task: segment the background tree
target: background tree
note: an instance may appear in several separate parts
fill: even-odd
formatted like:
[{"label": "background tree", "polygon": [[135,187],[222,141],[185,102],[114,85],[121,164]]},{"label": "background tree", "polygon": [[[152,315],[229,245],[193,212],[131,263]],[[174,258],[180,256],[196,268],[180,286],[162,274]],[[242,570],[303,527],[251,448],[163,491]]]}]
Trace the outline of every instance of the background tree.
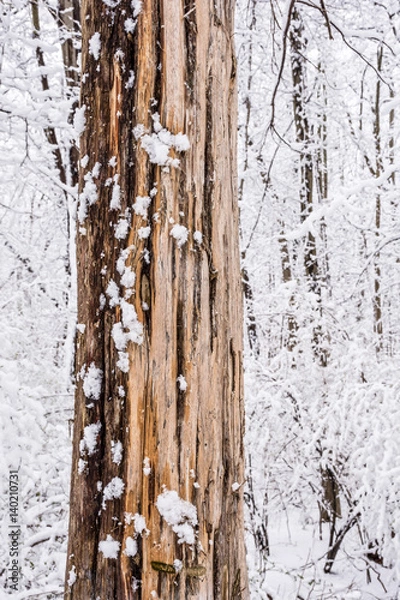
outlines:
[{"label": "background tree", "polygon": [[77,256],[78,282],[78,335],[76,351],[76,397],[66,598],[170,598],[174,597],[247,598],[243,516],[243,441],[242,314],[236,195],[236,66],[232,41],[234,4],[197,0],[185,5],[179,1],[107,2],[96,0],[84,3],[82,17],[82,74],[81,101],[75,121],[81,124]]}]

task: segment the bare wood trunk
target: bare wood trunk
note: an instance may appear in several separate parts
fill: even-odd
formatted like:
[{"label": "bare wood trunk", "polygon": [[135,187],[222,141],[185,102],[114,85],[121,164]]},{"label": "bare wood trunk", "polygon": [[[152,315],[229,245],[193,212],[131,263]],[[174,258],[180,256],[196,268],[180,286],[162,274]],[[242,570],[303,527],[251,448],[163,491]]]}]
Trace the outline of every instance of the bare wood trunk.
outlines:
[{"label": "bare wood trunk", "polygon": [[[242,300],[240,275],[236,191],[236,98],[232,3],[207,0],[144,0],[137,16],[127,0],[119,3],[85,0],[82,7],[83,40],[81,109],[85,111],[86,127],[81,139],[79,233],[77,241],[79,333],[76,356],[77,379],[66,600],[175,598],[248,599],[245,561],[242,486],[244,480],[243,455]],[[184,544],[155,505],[164,490],[174,491],[197,508],[198,526],[193,517],[182,516],[174,530],[187,531]],[[161,138],[171,141],[169,134],[187,133],[191,147],[186,150],[177,142],[169,148],[169,158],[180,160],[180,166],[155,156]],[[108,539],[118,558],[107,558],[104,543]],[[142,531],[138,516],[143,516],[146,524]],[[123,485],[123,494],[115,490]]]}]

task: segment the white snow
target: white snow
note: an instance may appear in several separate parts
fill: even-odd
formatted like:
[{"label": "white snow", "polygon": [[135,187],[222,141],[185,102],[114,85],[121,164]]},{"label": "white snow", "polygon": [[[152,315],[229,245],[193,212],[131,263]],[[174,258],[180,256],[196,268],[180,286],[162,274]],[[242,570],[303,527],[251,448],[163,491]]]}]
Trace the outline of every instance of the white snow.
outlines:
[{"label": "white snow", "polygon": [[139,140],[144,134],[146,130],[143,124],[137,124],[133,129],[133,134],[136,140]]},{"label": "white snow", "polygon": [[178,247],[182,247],[187,241],[188,237],[188,230],[185,226],[177,224],[175,224],[172,228],[170,232],[170,234],[177,242]]},{"label": "white snow", "polygon": [[231,487],[232,487],[232,491],[235,492],[241,487],[239,483],[238,482],[234,482]]},{"label": "white snow", "polygon": [[136,214],[141,216],[145,219],[147,219],[148,212],[148,208],[151,202],[151,198],[147,196],[137,196],[135,202],[132,207],[135,213]]},{"label": "white snow", "polygon": [[87,216],[88,206],[92,205],[97,202],[98,196],[98,192],[96,183],[94,182],[94,178],[99,176],[95,174],[96,170],[96,165],[100,165],[97,162],[92,172],[89,171],[84,177],[85,184],[81,193],[78,198],[79,202],[78,209],[78,219],[80,223],[83,223]]},{"label": "white snow", "polygon": [[190,147],[190,143],[187,136],[181,132],[175,135],[162,126],[160,122],[160,117],[157,112],[152,115],[153,121],[153,126],[154,132],[150,134],[145,132],[144,126],[136,126],[134,132],[136,139],[141,139],[142,146],[149,156],[150,162],[162,166],[167,167],[171,166],[177,168],[180,163],[179,159],[173,158],[169,155],[170,149],[174,149],[178,152],[182,152],[187,151]]},{"label": "white snow", "polygon": [[127,342],[127,334],[123,331],[122,322],[118,322],[113,325],[112,330],[112,337],[114,342],[117,349],[122,351],[125,350]]},{"label": "white snow", "polygon": [[150,235],[151,231],[151,227],[149,226],[145,227],[142,227],[138,229],[138,237],[141,239],[147,239]]},{"label": "white snow", "polygon": [[77,327],[77,329],[82,335],[85,332],[86,326],[85,324],[77,324],[76,329]]},{"label": "white snow", "polygon": [[193,238],[195,242],[199,245],[201,245],[203,240],[203,235],[200,231],[196,230],[193,234]]},{"label": "white snow", "polygon": [[102,508],[105,509],[107,501],[120,498],[122,495],[125,485],[121,478],[115,476],[106,486],[104,489],[103,496]]},{"label": "white snow", "polygon": [[125,329],[127,333],[127,340],[135,343],[140,345],[143,341],[143,325],[139,322],[135,308],[132,304],[128,302],[124,299],[121,299],[120,303],[122,314],[122,321]]},{"label": "white snow", "polygon": [[129,536],[126,539],[126,544],[125,548],[124,553],[126,556],[133,557],[137,554],[138,550],[138,546],[136,540]]},{"label": "white snow", "polygon": [[99,544],[99,551],[102,552],[105,558],[117,559],[120,548],[120,542],[114,540],[112,536],[108,533],[106,540],[100,541]]},{"label": "white snow", "polygon": [[115,227],[115,237],[120,240],[125,239],[128,233],[130,224],[129,223],[126,219],[121,219]]},{"label": "white snow", "polygon": [[97,438],[99,433],[101,429],[101,424],[98,420],[98,422],[88,425],[84,427],[84,431],[83,438],[80,442],[80,451],[81,457],[86,451],[89,456],[93,455],[96,450],[97,444]]},{"label": "white snow", "polygon": [[130,266],[126,266],[124,269],[121,279],[121,285],[126,288],[133,288],[134,284],[135,284],[136,276],[135,274]]},{"label": "white snow", "polygon": [[106,296],[105,298],[104,294],[100,294],[99,301],[99,306],[100,310],[103,310],[106,304]]},{"label": "white snow", "polygon": [[109,297],[109,303],[110,307],[113,307],[118,305],[120,301],[118,284],[117,286],[116,282],[112,279],[111,278],[107,287],[106,292],[106,293]]},{"label": "white snow", "polygon": [[83,376],[83,390],[85,395],[87,399],[99,400],[101,392],[102,381],[103,377],[103,373],[101,369],[95,366],[95,362],[92,362]]},{"label": "white snow", "polygon": [[190,149],[190,143],[188,138],[186,134],[179,133],[174,136],[174,138],[173,145],[178,152],[184,152]]},{"label": "white snow", "polygon": [[77,577],[76,573],[76,569],[75,565],[73,565],[69,572],[68,577],[67,585],[70,587],[74,586],[73,585],[76,581]]},{"label": "white snow", "polygon": [[196,507],[191,503],[180,498],[176,491],[166,489],[157,497],[156,506],[160,514],[172,528],[177,535],[179,544],[186,543],[192,545],[195,543],[195,533],[194,528],[198,523]]},{"label": "white snow", "polygon": [[117,157],[114,155],[108,162],[109,166],[112,166],[110,167],[115,168],[117,164]]},{"label": "white snow", "polygon": [[78,474],[82,474],[85,470],[87,466],[87,461],[86,461],[81,458],[79,458],[78,461]]},{"label": "white snow", "polygon": [[145,457],[143,461],[143,472],[145,476],[149,476],[151,472],[150,461],[149,457]]},{"label": "white snow", "polygon": [[100,34],[99,32],[95,32],[89,41],[89,53],[96,59],[94,60],[98,60],[100,56],[101,44],[101,39]]},{"label": "white snow", "polygon": [[133,87],[135,79],[134,71],[130,70],[129,75],[129,77],[126,83],[125,84],[125,89],[130,89]]},{"label": "white snow", "polygon": [[136,513],[133,517],[135,531],[140,535],[148,535],[149,531],[146,527],[146,523],[145,518],[144,516],[139,514],[140,513]]},{"label": "white snow", "polygon": [[114,178],[114,183],[112,191],[112,195],[110,203],[110,209],[115,210],[119,210],[121,207],[121,202],[120,198],[121,194],[121,189],[119,184],[118,183],[119,176],[117,174]]},{"label": "white snow", "polygon": [[119,465],[121,463],[123,455],[123,447],[121,441],[117,440],[119,441],[111,441],[111,450],[112,458],[113,462]]},{"label": "white snow", "polygon": [[100,174],[101,167],[101,163],[97,161],[94,166],[91,173],[93,178],[98,178]]},{"label": "white snow", "polygon": [[136,18],[140,13],[142,9],[142,0],[131,0],[131,5],[133,12],[133,16]]},{"label": "white snow", "polygon": [[118,355],[118,360],[116,364],[117,366],[122,372],[127,373],[129,372],[129,357],[128,353],[119,350]]},{"label": "white snow", "polygon": [[187,383],[185,378],[182,374],[178,376],[177,381],[179,388],[182,391],[186,391],[187,387]]},{"label": "white snow", "polygon": [[[73,122],[75,132],[78,137],[84,132],[86,124],[85,114],[87,106],[84,103],[82,106],[76,109]],[[86,168],[89,158],[86,154],[81,160],[81,166]]]},{"label": "white snow", "polygon": [[129,18],[125,20],[124,24],[124,28],[126,32],[131,34],[134,32],[136,25],[136,21],[134,20],[135,19]]},{"label": "white snow", "polygon": [[183,564],[181,560],[177,559],[176,558],[173,562],[173,565],[176,572],[179,573],[183,568]]},{"label": "white snow", "polygon": [[142,148],[146,151],[149,156],[150,162],[162,166],[170,164],[171,160],[169,156],[169,152],[171,144],[165,143],[165,141],[162,141],[157,134],[154,133],[151,135],[146,134],[141,138]]}]

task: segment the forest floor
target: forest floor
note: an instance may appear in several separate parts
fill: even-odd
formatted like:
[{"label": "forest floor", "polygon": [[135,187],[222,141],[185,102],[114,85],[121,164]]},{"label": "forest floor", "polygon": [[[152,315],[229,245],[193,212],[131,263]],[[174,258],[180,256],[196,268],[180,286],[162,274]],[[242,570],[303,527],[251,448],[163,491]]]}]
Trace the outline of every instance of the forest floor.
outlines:
[{"label": "forest floor", "polygon": [[260,574],[260,569],[249,551],[249,563],[252,600],[400,600],[400,584],[394,570],[367,560],[365,556],[357,556],[356,552],[358,531],[355,527],[347,534],[335,559],[331,574],[324,573],[329,535],[328,526],[324,524],[321,541],[317,510],[312,518],[305,520],[303,511],[291,509],[269,517],[268,533],[270,546],[270,554],[264,566],[264,573]]}]

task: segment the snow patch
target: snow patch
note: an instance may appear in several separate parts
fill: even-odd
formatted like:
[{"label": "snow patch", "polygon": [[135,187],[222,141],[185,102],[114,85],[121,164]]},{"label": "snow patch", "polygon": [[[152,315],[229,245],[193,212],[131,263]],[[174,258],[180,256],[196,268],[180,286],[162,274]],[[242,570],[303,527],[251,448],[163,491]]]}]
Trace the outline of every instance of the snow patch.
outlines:
[{"label": "snow patch", "polygon": [[195,533],[194,528],[198,523],[196,507],[191,503],[180,498],[176,491],[166,489],[157,497],[156,506],[160,514],[172,528],[177,535],[179,544],[186,543],[192,545],[195,543]]},{"label": "snow patch", "polygon": [[143,461],[143,472],[145,476],[149,476],[151,472],[150,461],[151,460],[147,457],[145,457]]},{"label": "snow patch", "polygon": [[133,557],[137,554],[138,548],[137,541],[131,537],[130,536],[126,538],[126,544],[125,548],[124,553],[126,556]]},{"label": "snow patch", "polygon": [[157,165],[167,167],[171,166],[177,168],[180,163],[179,159],[173,159],[169,154],[171,149],[175,149],[178,153],[186,151],[190,148],[190,143],[188,137],[181,132],[175,135],[161,126],[159,113],[153,114],[153,126],[154,132],[151,134],[145,133],[144,126],[136,126],[134,132],[136,138],[141,140],[142,147],[148,154],[150,162]]},{"label": "snow patch", "polygon": [[195,242],[199,245],[201,245],[203,240],[203,236],[201,232],[197,230],[193,233],[193,238]]},{"label": "snow patch", "polygon": [[108,533],[106,540],[100,541],[99,544],[99,551],[102,552],[105,558],[117,559],[120,547],[120,542],[114,540],[112,536]]},{"label": "snow patch", "polygon": [[145,518],[144,516],[137,513],[133,516],[134,528],[138,535],[148,535],[149,531],[146,527],[146,523]]},{"label": "snow patch", "polygon": [[112,278],[109,282],[108,287],[107,285],[106,293],[109,298],[109,303],[110,307],[113,307],[118,305],[120,301],[119,292],[118,286],[117,285],[113,279]]},{"label": "snow patch", "polygon": [[88,462],[80,458],[78,461],[78,474],[82,474],[85,470],[86,469]]},{"label": "snow patch", "polygon": [[131,6],[133,11],[133,15],[135,18],[141,13],[142,7],[142,0],[131,0]]},{"label": "snow patch", "polygon": [[102,370],[95,366],[94,362],[92,362],[84,374],[84,366],[81,372],[81,378],[83,370],[83,391],[87,399],[99,400],[101,394],[101,390],[103,374]]},{"label": "snow patch", "polygon": [[151,227],[149,226],[145,227],[142,227],[138,229],[138,237],[141,239],[147,239],[150,235],[151,231]]},{"label": "snow patch", "polygon": [[98,60],[100,56],[101,44],[100,32],[95,32],[89,41],[89,53],[93,56],[95,60]]},{"label": "snow patch", "polygon": [[173,562],[173,566],[177,574],[178,573],[183,570],[183,564],[181,560],[177,559],[176,558]]},{"label": "snow patch", "polygon": [[130,89],[133,87],[135,79],[134,71],[130,70],[129,75],[129,77],[126,83],[125,84],[125,89]]},{"label": "snow patch", "polygon": [[184,376],[182,374],[178,376],[177,381],[179,388],[182,391],[186,391],[187,387],[187,383]]},{"label": "snow patch", "polygon": [[182,247],[187,241],[188,237],[188,230],[185,226],[177,224],[172,227],[170,234],[177,242],[178,247]]},{"label": "snow patch", "polygon": [[[86,124],[85,112],[87,107],[84,103],[81,107],[77,108],[74,115],[73,124],[75,132],[78,138],[84,131]],[[89,160],[89,158],[87,155],[81,159],[81,165],[84,169],[86,167]],[[86,160],[86,165],[85,163]]]},{"label": "snow patch", "polygon": [[115,175],[114,178],[114,184],[112,192],[112,195],[110,203],[110,209],[113,210],[119,210],[121,207],[121,203],[120,199],[121,195],[121,189],[119,184],[118,183],[119,175]]},{"label": "snow patch", "polygon": [[87,216],[88,207],[96,203],[98,196],[96,183],[93,180],[99,176],[101,165],[100,163],[96,163],[92,170],[87,173],[84,177],[84,181],[85,181],[83,189],[79,197],[79,205],[77,213],[79,222],[83,223]]},{"label": "snow patch", "polygon": [[132,270],[130,266],[126,266],[128,267],[125,267],[121,278],[121,285],[126,288],[133,288],[134,284],[135,284],[136,276],[134,272]]},{"label": "snow patch", "polygon": [[137,196],[135,202],[132,207],[136,215],[140,215],[141,216],[145,219],[147,219],[148,212],[148,208],[151,202],[151,198],[147,196]]},{"label": "snow patch", "polygon": [[119,441],[111,441],[111,448],[112,460],[114,463],[119,465],[121,463],[123,455],[123,447],[121,441],[117,440]]},{"label": "snow patch", "polygon": [[124,24],[124,28],[126,32],[131,34],[134,32],[136,25],[136,21],[134,20],[135,19],[129,18],[125,20]]},{"label": "snow patch", "polygon": [[119,368],[122,372],[127,373],[129,372],[129,357],[128,353],[120,351],[119,353],[118,351],[118,360],[116,364],[117,368]]},{"label": "snow patch", "polygon": [[83,438],[80,442],[80,451],[81,457],[86,451],[89,456],[93,455],[96,450],[97,442],[97,437],[101,429],[101,424],[99,421],[84,427]]},{"label": "snow patch", "polygon": [[70,588],[73,586],[76,581],[77,577],[76,573],[76,569],[75,565],[73,565],[69,572],[67,584]]},{"label": "snow patch", "polygon": [[121,219],[115,227],[115,237],[120,240],[125,239],[128,233],[129,229],[129,222],[125,219]]},{"label": "snow patch", "polygon": [[122,495],[125,485],[121,478],[115,476],[107,485],[104,489],[103,496],[102,508],[105,509],[107,501],[120,498]]}]

